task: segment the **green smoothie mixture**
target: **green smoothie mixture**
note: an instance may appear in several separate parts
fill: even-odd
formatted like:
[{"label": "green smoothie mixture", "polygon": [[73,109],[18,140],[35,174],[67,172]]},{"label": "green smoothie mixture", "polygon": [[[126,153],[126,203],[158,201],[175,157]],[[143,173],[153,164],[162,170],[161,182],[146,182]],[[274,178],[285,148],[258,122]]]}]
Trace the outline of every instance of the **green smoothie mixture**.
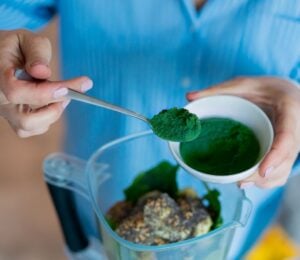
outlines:
[{"label": "green smoothie mixture", "polygon": [[154,133],[161,138],[171,141],[180,142],[187,142],[196,139],[199,135],[201,130],[201,126],[199,118],[194,114],[190,113],[187,109],[181,108],[174,108],[163,110],[157,114],[150,119],[151,126]]},{"label": "green smoothie mixture", "polygon": [[198,138],[190,142],[182,143],[180,145],[180,152],[182,157],[186,164],[193,168],[202,172],[217,175],[226,175],[238,173],[252,167],[258,159],[260,151],[260,147],[257,138],[251,129],[239,122],[226,118],[207,118],[205,119],[201,119],[201,132]]}]

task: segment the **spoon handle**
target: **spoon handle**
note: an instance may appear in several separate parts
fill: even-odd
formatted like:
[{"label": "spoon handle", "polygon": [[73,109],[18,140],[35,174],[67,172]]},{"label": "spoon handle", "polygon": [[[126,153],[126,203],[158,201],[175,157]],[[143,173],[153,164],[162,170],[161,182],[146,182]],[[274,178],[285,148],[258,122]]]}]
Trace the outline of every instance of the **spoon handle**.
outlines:
[{"label": "spoon handle", "polygon": [[70,89],[68,89],[67,99],[68,98],[78,101],[97,106],[111,110],[127,115],[131,116],[146,122],[147,123],[149,123],[149,120],[147,118],[140,114],[134,112],[125,108],[120,107],[110,103],[104,101],[87,95],[77,91]]},{"label": "spoon handle", "polygon": [[[68,93],[66,97],[71,99],[74,100],[97,106],[111,110],[127,115],[134,117],[143,121],[149,124],[149,120],[147,118],[140,114],[134,112],[125,108],[120,107],[109,103],[104,101],[87,95],[77,91],[70,89],[68,89]],[[16,78],[20,80],[24,80],[29,81],[34,79],[24,70],[18,69],[15,73]]]}]

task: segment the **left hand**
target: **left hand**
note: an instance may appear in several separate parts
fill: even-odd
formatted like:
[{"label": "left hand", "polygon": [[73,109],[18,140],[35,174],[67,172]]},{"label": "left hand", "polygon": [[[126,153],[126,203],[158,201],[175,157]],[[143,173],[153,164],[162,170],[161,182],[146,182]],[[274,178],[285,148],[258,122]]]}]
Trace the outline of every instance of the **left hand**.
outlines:
[{"label": "left hand", "polygon": [[284,185],[286,182],[290,173],[294,162],[300,150],[300,90],[292,83],[283,79],[271,77],[251,77],[247,78],[237,78],[204,90],[187,93],[187,99],[190,101],[200,98],[212,95],[223,94],[235,95],[247,99],[261,107],[269,117],[273,124],[275,135],[272,147],[261,163],[257,172],[248,178],[240,182],[240,187],[243,188],[254,184],[259,187],[264,188],[271,188]]}]

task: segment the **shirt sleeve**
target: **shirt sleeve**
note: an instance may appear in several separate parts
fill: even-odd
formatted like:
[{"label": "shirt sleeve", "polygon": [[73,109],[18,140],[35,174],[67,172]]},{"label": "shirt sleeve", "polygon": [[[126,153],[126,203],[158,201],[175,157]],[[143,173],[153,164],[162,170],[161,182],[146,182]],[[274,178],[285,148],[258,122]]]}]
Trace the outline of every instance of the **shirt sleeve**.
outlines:
[{"label": "shirt sleeve", "polygon": [[46,25],[49,20],[55,15],[56,11],[55,0],[1,0],[0,5],[0,30],[7,30],[20,29],[22,28],[32,30],[37,30]]}]

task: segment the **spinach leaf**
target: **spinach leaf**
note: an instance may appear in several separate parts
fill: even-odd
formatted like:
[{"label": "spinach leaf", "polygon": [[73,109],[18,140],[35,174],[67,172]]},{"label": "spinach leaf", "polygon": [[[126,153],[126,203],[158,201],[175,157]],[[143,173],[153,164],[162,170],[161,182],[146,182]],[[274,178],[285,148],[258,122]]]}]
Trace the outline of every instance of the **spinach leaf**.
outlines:
[{"label": "spinach leaf", "polygon": [[[176,199],[178,192],[178,187],[176,179],[177,171],[179,167],[178,165],[173,165],[166,161],[163,161],[154,167],[144,172],[139,173],[133,181],[131,185],[124,190],[125,199],[135,204],[140,197],[149,192],[156,190],[168,193],[171,197]],[[210,189],[208,185],[204,182],[207,192],[202,199],[208,203],[206,207],[213,221],[213,225],[211,230],[215,229],[222,225],[223,221],[221,214],[221,204],[219,198],[220,194],[218,190],[214,189]],[[114,223],[111,223],[113,227]]]},{"label": "spinach leaf", "polygon": [[114,230],[116,229],[118,225],[114,220],[109,218],[107,216],[105,217],[106,221],[113,231]]},{"label": "spinach leaf", "polygon": [[173,165],[166,161],[163,161],[154,167],[144,172],[138,174],[138,175],[134,180],[132,184],[124,190],[126,200],[135,203],[140,197],[149,192],[155,190],[168,193],[172,198],[176,198],[178,191],[178,186],[176,180],[176,174],[179,167],[178,165]]},{"label": "spinach leaf", "polygon": [[208,185],[205,182],[204,184],[207,190],[207,194],[203,196],[203,200],[206,200],[208,203],[207,209],[213,221],[213,225],[211,229],[212,230],[217,228],[222,225],[223,221],[221,214],[221,204],[219,199],[220,193],[218,190],[214,189],[210,189]]}]

